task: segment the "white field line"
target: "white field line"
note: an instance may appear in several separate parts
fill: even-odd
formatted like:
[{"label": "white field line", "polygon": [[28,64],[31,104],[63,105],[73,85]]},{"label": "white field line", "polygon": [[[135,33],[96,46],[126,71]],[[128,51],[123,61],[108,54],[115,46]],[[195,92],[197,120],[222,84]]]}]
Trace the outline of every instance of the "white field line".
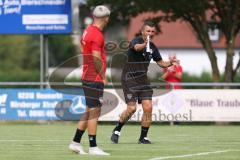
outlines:
[{"label": "white field line", "polygon": [[54,140],[39,140],[41,139],[35,140],[31,140],[23,139],[21,140],[0,140],[0,142],[52,142],[65,141],[69,141],[69,142],[72,140],[56,140],[58,139]]},{"label": "white field line", "polygon": [[198,153],[192,154],[180,155],[176,156],[172,156],[158,157],[150,159],[148,160],[163,160],[168,159],[183,158],[189,157],[202,156],[212,154],[217,154],[229,152],[233,152],[240,151],[240,150],[220,150],[222,151],[207,152]]}]

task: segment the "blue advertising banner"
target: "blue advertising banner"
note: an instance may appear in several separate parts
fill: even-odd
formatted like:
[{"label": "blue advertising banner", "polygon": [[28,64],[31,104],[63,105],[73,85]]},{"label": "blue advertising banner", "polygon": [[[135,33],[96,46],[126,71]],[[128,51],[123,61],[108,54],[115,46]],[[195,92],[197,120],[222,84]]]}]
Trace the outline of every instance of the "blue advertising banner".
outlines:
[{"label": "blue advertising banner", "polygon": [[71,21],[72,17],[71,4],[71,0],[0,0],[0,34],[51,34],[72,33],[72,23]]},{"label": "blue advertising banner", "polygon": [[[75,92],[58,92],[54,90],[50,89],[0,89],[0,120],[62,120],[60,117],[64,116],[59,114],[65,114],[61,111],[65,112],[61,108],[65,107],[69,110],[70,116],[75,115],[79,116],[79,114],[84,113],[86,108],[86,104],[85,99],[83,95],[83,91],[79,89],[76,93],[78,93],[82,95],[67,94],[69,93],[73,93]],[[56,110],[56,108],[60,108],[60,110]],[[68,119],[71,120],[71,117]]]}]

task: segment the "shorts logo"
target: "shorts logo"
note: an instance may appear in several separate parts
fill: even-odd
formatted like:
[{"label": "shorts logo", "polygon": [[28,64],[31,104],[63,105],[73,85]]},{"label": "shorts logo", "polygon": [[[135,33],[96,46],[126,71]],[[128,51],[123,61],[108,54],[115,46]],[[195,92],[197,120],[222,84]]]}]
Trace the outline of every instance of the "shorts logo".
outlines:
[{"label": "shorts logo", "polygon": [[102,105],[103,102],[103,97],[100,97],[99,100]]},{"label": "shorts logo", "polygon": [[127,94],[127,98],[130,99],[134,96],[131,94]]}]

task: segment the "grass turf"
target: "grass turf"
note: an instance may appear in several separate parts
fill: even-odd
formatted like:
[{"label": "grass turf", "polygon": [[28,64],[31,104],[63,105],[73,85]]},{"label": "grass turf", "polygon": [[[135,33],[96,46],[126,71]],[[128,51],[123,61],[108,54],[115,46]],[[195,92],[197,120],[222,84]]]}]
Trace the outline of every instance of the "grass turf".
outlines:
[{"label": "grass turf", "polygon": [[[200,153],[205,152],[212,152],[226,150],[230,150],[223,153],[219,153],[203,155],[198,155],[182,158],[176,158],[172,157],[171,159],[178,160],[189,160],[238,160],[240,156],[240,126],[217,126],[211,125],[205,126],[191,125],[169,126],[154,125],[150,128],[149,137],[152,140],[153,144],[149,145],[140,145],[136,143],[139,137],[140,129],[140,125],[128,125],[124,126],[121,135],[119,144],[111,144],[110,139],[111,132],[114,126],[112,125],[99,125],[97,138],[98,146],[107,152],[111,153],[111,156],[107,156],[101,157],[97,156],[79,155],[73,153],[68,150],[68,145],[74,134],[76,125],[71,123],[63,124],[56,123],[58,124],[0,124],[0,160],[81,160],[97,159],[116,160],[145,160],[158,157],[175,156]],[[85,134],[82,141],[86,151],[88,148],[88,143],[87,134]]]}]

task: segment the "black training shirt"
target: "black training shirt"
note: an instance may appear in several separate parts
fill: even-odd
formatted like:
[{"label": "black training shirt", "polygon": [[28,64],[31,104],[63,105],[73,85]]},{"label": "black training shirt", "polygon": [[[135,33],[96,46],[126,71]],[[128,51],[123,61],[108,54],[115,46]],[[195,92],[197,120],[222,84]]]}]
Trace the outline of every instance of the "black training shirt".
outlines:
[{"label": "black training shirt", "polygon": [[154,44],[155,43],[150,42],[150,45],[151,53],[147,53],[146,50],[146,48],[141,51],[136,51],[134,48],[135,45],[144,43],[144,41],[142,37],[140,36],[135,38],[130,42],[129,47],[127,54],[128,59],[127,63],[124,67],[123,72],[123,79],[126,80],[130,78],[131,79],[136,79],[146,78],[149,64],[152,58],[155,61],[163,60],[157,48]]}]

